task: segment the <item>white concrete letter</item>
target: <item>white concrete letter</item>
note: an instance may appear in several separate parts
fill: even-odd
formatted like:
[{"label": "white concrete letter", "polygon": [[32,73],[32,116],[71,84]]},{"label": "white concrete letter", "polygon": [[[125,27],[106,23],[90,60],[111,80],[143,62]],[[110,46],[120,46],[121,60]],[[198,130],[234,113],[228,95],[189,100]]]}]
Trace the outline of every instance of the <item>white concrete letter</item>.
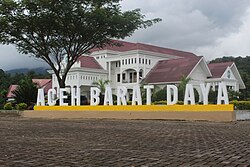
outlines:
[{"label": "white concrete letter", "polygon": [[48,104],[49,106],[53,106],[56,105],[56,101],[55,98],[56,94],[56,90],[54,89],[49,89],[48,92]]},{"label": "white concrete letter", "polygon": [[45,106],[45,101],[44,94],[44,90],[42,89],[38,89],[37,102],[37,106]]},{"label": "white concrete letter", "polygon": [[80,88],[78,87],[72,87],[71,90],[71,105],[73,106],[78,105],[76,106],[80,106]]},{"label": "white concrete letter", "polygon": [[146,89],[146,103],[147,105],[151,105],[151,98],[152,94],[151,89],[154,89],[154,85],[146,85],[145,84],[144,89]]},{"label": "white concrete letter", "polygon": [[106,86],[104,100],[104,105],[113,105],[113,103],[112,90],[110,86]]},{"label": "white concrete letter", "polygon": [[93,106],[99,105],[100,101],[100,100],[99,96],[101,91],[100,90],[99,88],[95,87],[91,87],[90,92],[91,93],[90,96],[91,96],[90,99],[90,105]]},{"label": "white concrete letter", "polygon": [[203,101],[203,105],[208,105],[208,97],[211,85],[211,83],[207,83],[206,87],[204,83],[202,83],[201,85],[200,83],[200,87]]},{"label": "white concrete letter", "polygon": [[178,101],[178,88],[174,85],[167,85],[167,105],[173,105],[177,103]]},{"label": "white concrete letter", "polygon": [[117,105],[121,105],[122,102],[122,105],[127,105],[126,98],[127,91],[126,87],[122,86],[118,86],[117,89]]},{"label": "white concrete letter", "polygon": [[137,105],[142,105],[141,93],[140,89],[141,88],[137,85],[133,87],[132,103],[132,105],[136,105],[137,102]]},{"label": "white concrete letter", "polygon": [[224,101],[224,104],[229,104],[228,95],[227,89],[225,84],[222,82],[223,83],[219,83],[218,92],[217,100],[217,104],[222,104],[222,101]]},{"label": "white concrete letter", "polygon": [[64,99],[67,99],[67,95],[64,95],[64,92],[67,92],[67,89],[65,88],[61,88],[59,89],[60,93],[59,105],[62,106],[68,106],[68,103],[64,103]]},{"label": "white concrete letter", "polygon": [[188,105],[189,103],[188,103],[189,101],[192,106],[193,105],[195,104],[195,100],[194,93],[193,85],[189,84],[186,85],[186,86],[184,98],[184,105]]}]

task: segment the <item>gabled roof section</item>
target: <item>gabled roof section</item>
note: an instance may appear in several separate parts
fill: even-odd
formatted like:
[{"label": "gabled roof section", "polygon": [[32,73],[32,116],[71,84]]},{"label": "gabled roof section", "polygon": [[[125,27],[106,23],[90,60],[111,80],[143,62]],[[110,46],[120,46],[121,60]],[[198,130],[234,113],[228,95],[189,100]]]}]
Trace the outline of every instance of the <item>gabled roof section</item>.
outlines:
[{"label": "gabled roof section", "polygon": [[88,68],[99,69],[103,69],[101,65],[96,61],[94,57],[86,56],[81,56],[80,58],[79,56],[78,62],[80,62],[80,67]]},{"label": "gabled roof section", "polygon": [[235,62],[223,62],[221,63],[212,63],[208,64],[208,66],[212,74],[212,78],[221,78],[224,73],[228,67],[229,67]]},{"label": "gabled roof section", "polygon": [[13,91],[17,90],[18,86],[19,85],[10,85],[9,89],[8,90],[7,96],[5,97],[10,98],[14,97]]},{"label": "gabled roof section", "polygon": [[37,84],[39,88],[40,87],[41,88],[45,86],[50,82],[51,82],[51,79],[32,79],[32,82]]},{"label": "gabled roof section", "polygon": [[183,58],[168,60],[163,60],[158,62],[154,67],[148,74],[144,80],[145,83],[165,83],[178,82],[180,81],[182,76],[183,76],[187,77],[192,71],[200,61],[203,58],[201,57],[196,57],[194,58]]},{"label": "gabled roof section", "polygon": [[108,45],[102,48],[95,48],[90,51],[92,52],[104,50],[109,50],[121,52],[136,50],[140,50],[153,52],[163,54],[172,55],[182,57],[196,57],[196,55],[190,52],[188,52],[172,49],[157,46],[146,44],[140,43],[124,42],[126,41],[113,40],[113,42],[118,44],[120,46],[112,46]]}]

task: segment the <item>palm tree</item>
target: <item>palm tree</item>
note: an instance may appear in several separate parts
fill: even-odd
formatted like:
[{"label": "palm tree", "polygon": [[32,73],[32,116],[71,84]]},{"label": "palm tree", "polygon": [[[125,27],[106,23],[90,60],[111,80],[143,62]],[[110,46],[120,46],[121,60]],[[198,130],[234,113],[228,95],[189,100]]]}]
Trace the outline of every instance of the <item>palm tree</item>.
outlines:
[{"label": "palm tree", "polygon": [[108,80],[99,79],[98,81],[95,81],[91,84],[99,88],[101,92],[100,97],[100,103],[101,105],[104,104],[104,96],[106,85],[107,85],[111,82]]},{"label": "palm tree", "polygon": [[95,86],[96,86],[101,90],[101,94],[103,94],[105,91],[106,85],[107,85],[111,82],[108,80],[99,79],[98,81],[95,81],[91,84]]},{"label": "palm tree", "polygon": [[25,103],[29,106],[33,105],[36,101],[37,95],[37,85],[33,83],[31,78],[27,77],[25,77],[20,83],[17,89],[18,90],[13,91],[14,97],[17,103]]},{"label": "palm tree", "polygon": [[181,79],[181,81],[179,85],[178,84],[179,99],[183,101],[184,99],[184,97],[186,86],[189,82],[191,79],[192,78],[188,78],[184,76],[182,76]]}]

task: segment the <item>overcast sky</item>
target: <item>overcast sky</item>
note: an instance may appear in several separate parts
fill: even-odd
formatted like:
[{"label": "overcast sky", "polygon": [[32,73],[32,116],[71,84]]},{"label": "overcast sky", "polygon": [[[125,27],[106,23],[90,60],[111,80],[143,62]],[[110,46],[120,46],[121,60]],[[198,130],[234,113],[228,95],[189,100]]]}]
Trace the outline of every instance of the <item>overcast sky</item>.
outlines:
[{"label": "overcast sky", "polygon": [[[149,28],[136,31],[134,35],[126,39],[128,41],[146,43],[174,49],[189,51],[202,56],[209,60],[219,57],[228,56],[245,56],[250,55],[250,0],[165,0],[123,0],[122,5],[122,10],[129,10],[137,8],[140,8],[143,14],[146,15],[147,19],[160,17],[162,21]],[[35,60],[27,56],[19,55],[14,47],[10,46],[4,46],[0,45],[0,68],[6,70],[23,67],[33,67],[42,66],[41,61]]]}]

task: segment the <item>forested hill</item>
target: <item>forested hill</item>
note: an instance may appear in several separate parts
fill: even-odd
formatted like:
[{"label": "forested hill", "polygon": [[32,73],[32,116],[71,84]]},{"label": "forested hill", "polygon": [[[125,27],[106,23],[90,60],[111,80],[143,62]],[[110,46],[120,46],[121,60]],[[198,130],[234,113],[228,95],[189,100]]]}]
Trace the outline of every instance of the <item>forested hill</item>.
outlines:
[{"label": "forested hill", "polygon": [[236,65],[246,86],[246,90],[243,90],[242,93],[244,99],[248,98],[249,101],[250,99],[250,56],[246,56],[248,57],[230,57],[216,58],[216,59],[211,61],[211,63],[220,62],[226,62],[230,61],[235,62]]}]

